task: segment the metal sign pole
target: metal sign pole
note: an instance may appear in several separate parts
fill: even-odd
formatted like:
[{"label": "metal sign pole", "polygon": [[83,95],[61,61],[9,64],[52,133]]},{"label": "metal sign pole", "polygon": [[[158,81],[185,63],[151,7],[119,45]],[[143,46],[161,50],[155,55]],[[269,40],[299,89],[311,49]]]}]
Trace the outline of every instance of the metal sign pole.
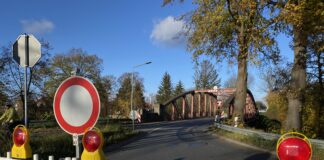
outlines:
[{"label": "metal sign pole", "polygon": [[29,37],[26,33],[25,40],[25,60],[24,75],[24,81],[25,79],[24,86],[24,100],[25,116],[25,126],[28,127],[27,125],[28,125],[27,119],[28,121],[27,114],[27,68],[29,64],[28,65],[29,58],[28,60],[29,52]]},{"label": "metal sign pole", "polygon": [[80,147],[79,138],[77,138],[78,141],[76,147],[76,158],[79,159],[80,157]]},{"label": "metal sign pole", "polygon": [[[79,159],[80,159],[80,149],[79,136],[76,134],[74,134],[73,137],[73,145],[75,145],[76,149],[76,158]],[[79,70],[80,69],[76,68],[75,72],[70,75],[73,76],[78,76],[79,72]]]},{"label": "metal sign pole", "polygon": [[134,90],[134,83],[133,85],[134,81],[134,71],[132,72],[131,83],[131,112],[132,124],[132,128],[133,132],[135,128],[134,125],[135,115],[133,113],[133,96],[134,92],[133,94]]},{"label": "metal sign pole", "polygon": [[75,134],[72,136],[73,140],[73,145],[76,146],[76,158],[79,159],[80,157],[80,148],[79,144],[80,146],[79,140],[79,136]]}]

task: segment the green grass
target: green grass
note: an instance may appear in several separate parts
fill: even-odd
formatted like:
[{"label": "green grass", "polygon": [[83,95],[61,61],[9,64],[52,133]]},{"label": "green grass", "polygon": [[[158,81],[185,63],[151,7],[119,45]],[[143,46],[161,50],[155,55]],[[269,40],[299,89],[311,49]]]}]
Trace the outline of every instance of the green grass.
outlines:
[{"label": "green grass", "polygon": [[215,127],[210,127],[209,130],[212,131],[218,135],[235,140],[241,142],[258,147],[270,151],[275,151],[276,149],[276,145],[277,141],[275,140],[267,140],[260,137],[258,135],[250,136],[243,135],[236,133],[228,131]]},{"label": "green grass", "polygon": [[6,133],[1,127],[0,132],[0,156],[2,156],[6,155],[6,152],[9,151],[12,145],[12,138],[11,140],[9,136],[8,138],[8,134],[7,136]]},{"label": "green grass", "polygon": [[[45,125],[44,128],[31,128],[30,131],[31,139],[30,143],[33,153],[39,154],[40,158],[47,159],[49,155],[53,155],[57,158],[62,157],[71,157],[75,155],[75,148],[72,143],[72,136],[66,133],[59,128],[48,128]],[[125,140],[137,134],[137,132],[132,132],[129,128],[125,128],[118,124],[111,124],[107,125],[101,125],[95,126],[100,129],[104,137],[104,145],[108,145],[113,143],[117,143],[121,141]],[[0,138],[0,152],[2,156],[8,151],[10,151],[12,144],[12,140],[7,138]],[[0,130],[0,136],[3,136]],[[6,143],[8,145],[2,145]]]}]

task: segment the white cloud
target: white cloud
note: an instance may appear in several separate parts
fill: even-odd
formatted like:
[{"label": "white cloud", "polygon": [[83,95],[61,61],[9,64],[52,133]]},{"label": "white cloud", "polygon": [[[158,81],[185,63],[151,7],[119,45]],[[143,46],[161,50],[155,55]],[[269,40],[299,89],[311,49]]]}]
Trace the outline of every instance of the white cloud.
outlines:
[{"label": "white cloud", "polygon": [[23,32],[27,33],[38,34],[42,34],[51,32],[54,28],[54,26],[53,22],[50,21],[45,19],[41,19],[43,20],[23,20],[21,21],[22,27]]},{"label": "white cloud", "polygon": [[161,44],[167,46],[175,46],[184,44],[186,42],[187,38],[185,35],[187,31],[186,25],[184,21],[175,19],[173,16],[169,16],[164,19],[159,21],[155,24],[152,32],[150,36],[151,39],[156,43]]}]

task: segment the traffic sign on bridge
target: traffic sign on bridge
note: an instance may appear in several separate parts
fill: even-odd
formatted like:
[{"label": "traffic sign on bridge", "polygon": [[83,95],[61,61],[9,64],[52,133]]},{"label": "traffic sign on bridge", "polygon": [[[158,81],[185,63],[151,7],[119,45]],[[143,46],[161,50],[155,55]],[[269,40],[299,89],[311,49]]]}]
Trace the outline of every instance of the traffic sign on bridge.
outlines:
[{"label": "traffic sign on bridge", "polygon": [[82,135],[88,129],[92,128],[96,123],[98,119],[100,112],[100,100],[99,95],[95,87],[88,79],[78,76],[73,76],[63,81],[57,90],[54,99],[53,105],[55,117],[58,123],[63,130],[68,133],[72,135]]}]

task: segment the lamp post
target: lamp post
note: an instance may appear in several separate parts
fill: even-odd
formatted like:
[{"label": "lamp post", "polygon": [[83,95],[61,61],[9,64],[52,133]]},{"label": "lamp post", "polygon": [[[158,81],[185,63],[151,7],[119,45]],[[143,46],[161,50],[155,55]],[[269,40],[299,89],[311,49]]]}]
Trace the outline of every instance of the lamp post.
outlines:
[{"label": "lamp post", "polygon": [[134,132],[134,127],[135,113],[133,111],[133,102],[134,86],[134,72],[135,68],[145,65],[153,63],[150,61],[139,65],[133,66],[133,68],[131,80],[131,114],[132,118],[131,116],[132,120],[132,129]]}]

